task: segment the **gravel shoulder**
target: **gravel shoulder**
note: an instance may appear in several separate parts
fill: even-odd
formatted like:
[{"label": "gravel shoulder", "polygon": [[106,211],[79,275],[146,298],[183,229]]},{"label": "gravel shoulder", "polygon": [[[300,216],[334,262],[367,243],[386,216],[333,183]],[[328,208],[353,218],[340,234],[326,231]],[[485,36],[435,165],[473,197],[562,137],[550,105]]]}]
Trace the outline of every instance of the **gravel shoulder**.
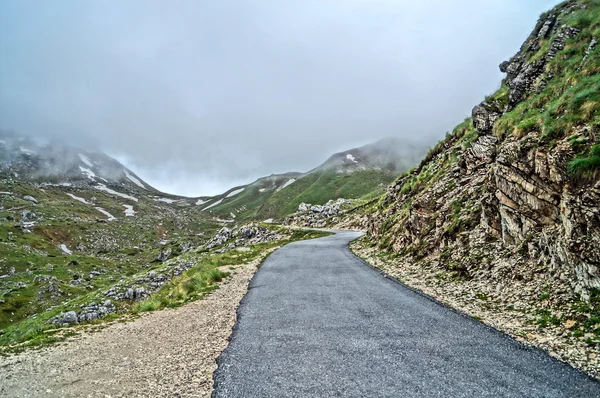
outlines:
[{"label": "gravel shoulder", "polygon": [[519,342],[540,349],[597,379],[600,379],[600,351],[598,346],[589,345],[584,340],[592,335],[586,335],[575,339],[565,325],[550,325],[542,329],[535,324],[535,320],[539,318],[538,311],[544,308],[544,302],[527,301],[528,286],[518,281],[511,281],[511,286],[499,286],[512,294],[503,299],[500,295],[495,300],[488,298],[495,292],[496,282],[483,278],[477,278],[467,281],[455,280],[449,277],[439,278],[445,274],[443,269],[434,267],[426,268],[417,264],[399,262],[382,257],[376,248],[366,247],[362,241],[358,240],[351,244],[352,251],[368,263],[400,281],[404,284],[423,293],[448,306],[479,320],[489,326],[509,335]]},{"label": "gravel shoulder", "polygon": [[178,308],[146,313],[133,322],[114,323],[94,333],[86,332],[59,345],[51,346],[39,351],[29,351],[0,359],[0,396],[5,397],[170,397],[207,397],[211,394],[213,383],[213,373],[216,369],[216,359],[226,347],[236,318],[236,311],[260,262],[260,258],[248,264],[236,266],[231,276],[219,284],[220,288],[203,299]]}]

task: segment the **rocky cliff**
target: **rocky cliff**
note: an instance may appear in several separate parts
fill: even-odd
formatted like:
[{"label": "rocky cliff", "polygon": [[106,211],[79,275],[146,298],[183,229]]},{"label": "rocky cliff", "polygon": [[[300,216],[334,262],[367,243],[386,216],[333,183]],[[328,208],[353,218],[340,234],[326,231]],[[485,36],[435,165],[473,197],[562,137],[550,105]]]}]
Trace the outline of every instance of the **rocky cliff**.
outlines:
[{"label": "rocky cliff", "polygon": [[404,175],[389,188],[384,201],[368,220],[369,234],[383,247],[415,261],[436,263],[468,278],[483,270],[495,270],[507,278],[528,278],[540,273],[547,275],[557,288],[569,288],[588,300],[593,289],[600,289],[600,165],[598,161],[598,144],[600,137],[600,58],[596,45],[600,31],[600,1],[568,1],[542,16],[533,32],[516,55],[499,66],[507,75],[499,90],[473,109],[472,115],[433,149],[419,167]]}]

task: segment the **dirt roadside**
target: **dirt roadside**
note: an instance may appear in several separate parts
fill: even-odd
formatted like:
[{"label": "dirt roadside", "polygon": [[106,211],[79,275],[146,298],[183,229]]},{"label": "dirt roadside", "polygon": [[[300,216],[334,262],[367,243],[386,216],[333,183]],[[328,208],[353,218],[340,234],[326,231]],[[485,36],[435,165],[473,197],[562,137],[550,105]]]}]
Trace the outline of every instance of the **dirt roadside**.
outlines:
[{"label": "dirt roadside", "polygon": [[5,358],[0,358],[0,396],[11,397],[207,397],[211,394],[213,382],[212,375],[217,366],[215,360],[228,344],[228,339],[236,319],[236,311],[247,290],[249,281],[257,270],[260,259],[248,264],[237,266],[231,276],[225,279],[217,290],[205,298],[178,308],[159,311],[144,314],[133,322],[115,323],[97,332],[85,333],[64,343],[36,351],[29,351]]}]

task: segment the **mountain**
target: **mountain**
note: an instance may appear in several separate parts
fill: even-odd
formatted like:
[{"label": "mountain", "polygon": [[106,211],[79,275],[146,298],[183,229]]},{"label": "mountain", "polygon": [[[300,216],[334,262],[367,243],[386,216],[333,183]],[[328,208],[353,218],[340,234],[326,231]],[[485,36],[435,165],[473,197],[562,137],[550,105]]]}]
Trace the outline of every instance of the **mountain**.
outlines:
[{"label": "mountain", "polygon": [[600,342],[600,54],[597,43],[600,36],[600,1],[570,0],[542,15],[534,30],[516,55],[499,66],[506,76],[499,89],[473,108],[472,115],[429,152],[419,165],[396,180],[382,197],[357,210],[349,221],[368,230],[366,246],[380,249],[373,256],[384,260],[386,271],[468,313],[487,318],[489,324],[509,332],[520,340],[551,351],[556,356],[599,377],[600,369],[597,353]]},{"label": "mountain", "polygon": [[0,132],[0,174],[23,180],[47,183],[68,184],[82,186],[88,186],[117,185],[133,191],[142,190],[146,192],[160,193],[116,160],[100,152],[91,152],[58,142],[41,142],[13,134]]},{"label": "mountain", "polygon": [[334,154],[322,164],[308,173],[332,171],[338,173],[351,173],[359,171],[377,170],[388,171],[392,173],[401,173],[416,165],[417,161],[424,155],[425,148],[423,144],[420,145],[396,138],[388,137],[371,144]]},{"label": "mountain", "polygon": [[425,152],[426,147],[393,138],[388,138],[371,144],[334,154],[319,166],[305,173],[294,173],[276,174],[262,178],[249,185],[232,188],[223,194],[210,198],[200,198],[198,202],[206,212],[221,217],[240,220],[249,219],[281,219],[297,210],[300,203],[323,204],[329,200],[338,198],[355,199],[379,193],[402,172],[415,165]]}]

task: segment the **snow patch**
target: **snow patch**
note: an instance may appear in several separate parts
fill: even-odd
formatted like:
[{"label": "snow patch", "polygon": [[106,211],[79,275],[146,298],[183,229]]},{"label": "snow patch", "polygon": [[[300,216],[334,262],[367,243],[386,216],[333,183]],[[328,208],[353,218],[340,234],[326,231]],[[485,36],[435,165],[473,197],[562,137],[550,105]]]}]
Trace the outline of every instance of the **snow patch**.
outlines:
[{"label": "snow patch", "polygon": [[28,155],[34,155],[36,152],[33,151],[23,147],[20,147],[20,151],[25,154]]},{"label": "snow patch", "polygon": [[83,163],[89,167],[93,167],[93,163],[91,162],[89,158],[88,158],[84,155],[80,153],[79,156],[79,157]]},{"label": "snow patch", "polygon": [[269,224],[274,223],[274,219],[270,218],[271,219],[267,219],[262,222]]},{"label": "snow patch", "polygon": [[262,193],[266,191],[268,189],[264,188],[262,188],[258,190],[260,191],[258,192]]},{"label": "snow patch", "polygon": [[277,191],[279,191],[287,187],[297,181],[295,180],[297,179],[291,179],[287,181],[284,185],[280,187]]},{"label": "snow patch", "polygon": [[124,214],[125,212],[125,216],[132,217],[134,216],[136,212],[134,210],[132,205],[122,205],[125,207]]},{"label": "snow patch", "polygon": [[235,190],[229,193],[226,197],[227,198],[232,197],[240,193],[245,190],[245,188],[241,188],[236,190]]},{"label": "snow patch", "polygon": [[103,184],[100,184],[94,187],[97,189],[120,197],[138,202],[138,198],[133,197],[133,196],[121,193],[113,190],[107,187]]},{"label": "snow patch", "polygon": [[220,204],[224,200],[222,199],[221,199],[217,201],[208,206],[201,210],[202,211],[208,210],[209,209]]},{"label": "snow patch", "polygon": [[87,168],[85,168],[81,166],[79,166],[80,169],[82,173],[86,175],[88,178],[93,179],[96,177],[95,173],[91,170]]},{"label": "snow patch", "polygon": [[95,209],[108,217],[108,221],[112,221],[116,219],[116,217],[115,217],[111,214],[102,208],[100,207],[95,207]]},{"label": "snow patch", "polygon": [[155,201],[164,202],[170,204],[171,204],[175,202],[175,200],[167,198],[154,198]]},{"label": "snow patch", "polygon": [[233,213],[230,213],[230,215],[234,220],[236,217],[237,216]]},{"label": "snow patch", "polygon": [[86,199],[73,195],[75,194],[67,193],[67,195],[73,199],[83,203],[86,204],[90,204]]},{"label": "snow patch", "polygon": [[137,185],[138,186],[144,189],[146,189],[142,182],[134,176],[130,174],[129,173],[126,169],[123,170],[127,178]]},{"label": "snow patch", "polygon": [[207,201],[200,199],[198,199],[196,203],[196,205],[202,205],[208,202],[209,202],[209,200],[205,200]]},{"label": "snow patch", "polygon": [[72,251],[68,249],[66,245],[65,244],[61,244],[57,246],[63,253],[67,255],[71,255],[72,253]]},{"label": "snow patch", "polygon": [[355,163],[359,163],[358,162],[355,157],[351,154],[347,154],[346,156],[346,160],[347,159]]}]

